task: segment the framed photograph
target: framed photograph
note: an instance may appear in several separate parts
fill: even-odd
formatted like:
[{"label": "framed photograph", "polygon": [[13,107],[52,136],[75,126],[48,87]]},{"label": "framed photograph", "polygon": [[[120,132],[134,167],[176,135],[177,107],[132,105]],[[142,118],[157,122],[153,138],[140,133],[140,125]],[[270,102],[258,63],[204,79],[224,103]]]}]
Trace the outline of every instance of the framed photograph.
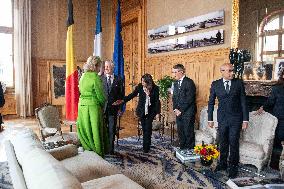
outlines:
[{"label": "framed photograph", "polygon": [[284,57],[276,57],[275,60],[274,70],[273,72],[274,80],[278,80],[280,71],[282,70],[280,69],[284,69]]},{"label": "framed photograph", "polygon": [[164,52],[174,51],[193,48],[203,47],[215,45],[219,45],[224,43],[224,31],[225,30],[221,29],[219,30],[215,30],[197,34],[184,36],[156,42],[149,43],[148,46],[148,53],[153,54]]},{"label": "framed photograph", "polygon": [[[64,105],[65,103],[65,88],[66,68],[66,62],[64,61],[48,61],[49,69],[49,96],[51,104],[56,105]],[[82,69],[83,65],[85,62],[77,62],[77,66],[78,72],[79,77],[80,77],[82,73]]]},{"label": "framed photograph", "polygon": [[201,30],[217,26],[224,25],[224,10],[218,10],[220,11],[210,12],[210,13],[194,17],[183,20],[178,21],[174,23],[168,24],[154,29],[148,30],[148,38],[150,41],[167,37],[181,34],[194,31]]},{"label": "framed photograph", "polygon": [[271,64],[264,64],[266,63],[255,61],[257,62],[244,62],[244,66],[243,79],[246,80],[272,80],[273,65]]}]

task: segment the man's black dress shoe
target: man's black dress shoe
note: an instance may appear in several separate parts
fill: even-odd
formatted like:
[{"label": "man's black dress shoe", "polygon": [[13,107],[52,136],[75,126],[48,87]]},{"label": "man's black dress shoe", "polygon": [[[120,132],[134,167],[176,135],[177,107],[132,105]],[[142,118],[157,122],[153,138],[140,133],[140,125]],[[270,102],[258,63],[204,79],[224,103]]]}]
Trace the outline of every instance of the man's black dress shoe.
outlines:
[{"label": "man's black dress shoe", "polygon": [[144,154],[145,153],[149,153],[149,149],[143,149]]},{"label": "man's black dress shoe", "polygon": [[234,166],[235,167],[230,167],[228,170],[229,178],[236,178],[238,174],[238,167]]}]

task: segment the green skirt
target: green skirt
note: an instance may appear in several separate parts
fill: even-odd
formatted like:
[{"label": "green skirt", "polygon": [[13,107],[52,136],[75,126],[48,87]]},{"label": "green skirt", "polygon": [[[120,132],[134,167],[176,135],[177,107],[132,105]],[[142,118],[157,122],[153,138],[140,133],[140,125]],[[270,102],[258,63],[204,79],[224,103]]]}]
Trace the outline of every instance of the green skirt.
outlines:
[{"label": "green skirt", "polygon": [[102,108],[98,105],[79,105],[78,109],[77,128],[78,136],[80,141],[82,145],[85,150],[91,150],[95,152],[102,157],[108,152],[108,135],[106,126],[104,122]]}]

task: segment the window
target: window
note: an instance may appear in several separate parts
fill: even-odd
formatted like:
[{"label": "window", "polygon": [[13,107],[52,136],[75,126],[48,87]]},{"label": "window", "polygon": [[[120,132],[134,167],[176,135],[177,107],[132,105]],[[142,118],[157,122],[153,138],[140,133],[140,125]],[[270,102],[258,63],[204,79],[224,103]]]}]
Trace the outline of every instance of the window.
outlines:
[{"label": "window", "polygon": [[283,57],[284,55],[284,22],[283,24],[284,16],[284,10],[279,10],[281,11],[275,11],[265,18],[263,20],[260,26],[260,31],[258,43],[259,47],[259,57],[260,61],[263,61],[269,64],[274,62],[274,57]]},{"label": "window", "polygon": [[0,3],[0,56],[0,81],[1,81],[5,83],[7,87],[13,87],[14,85],[14,74],[13,67],[14,69],[13,60],[13,11],[12,4],[13,6],[12,0],[1,0]]}]

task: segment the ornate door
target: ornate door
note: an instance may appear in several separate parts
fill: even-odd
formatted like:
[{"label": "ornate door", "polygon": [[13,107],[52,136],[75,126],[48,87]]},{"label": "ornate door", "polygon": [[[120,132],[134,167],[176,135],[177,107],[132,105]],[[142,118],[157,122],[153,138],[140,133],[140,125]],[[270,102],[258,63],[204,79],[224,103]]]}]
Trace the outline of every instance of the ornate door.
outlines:
[{"label": "ornate door", "polygon": [[[123,50],[124,57],[125,87],[125,94],[127,95],[131,93],[135,88],[140,81],[140,74],[138,56],[138,23],[137,19],[135,19],[130,22],[124,23],[123,22],[122,28]],[[137,102],[137,98],[134,98],[132,101],[128,102],[126,106],[126,110],[133,111],[136,109]]]}]

